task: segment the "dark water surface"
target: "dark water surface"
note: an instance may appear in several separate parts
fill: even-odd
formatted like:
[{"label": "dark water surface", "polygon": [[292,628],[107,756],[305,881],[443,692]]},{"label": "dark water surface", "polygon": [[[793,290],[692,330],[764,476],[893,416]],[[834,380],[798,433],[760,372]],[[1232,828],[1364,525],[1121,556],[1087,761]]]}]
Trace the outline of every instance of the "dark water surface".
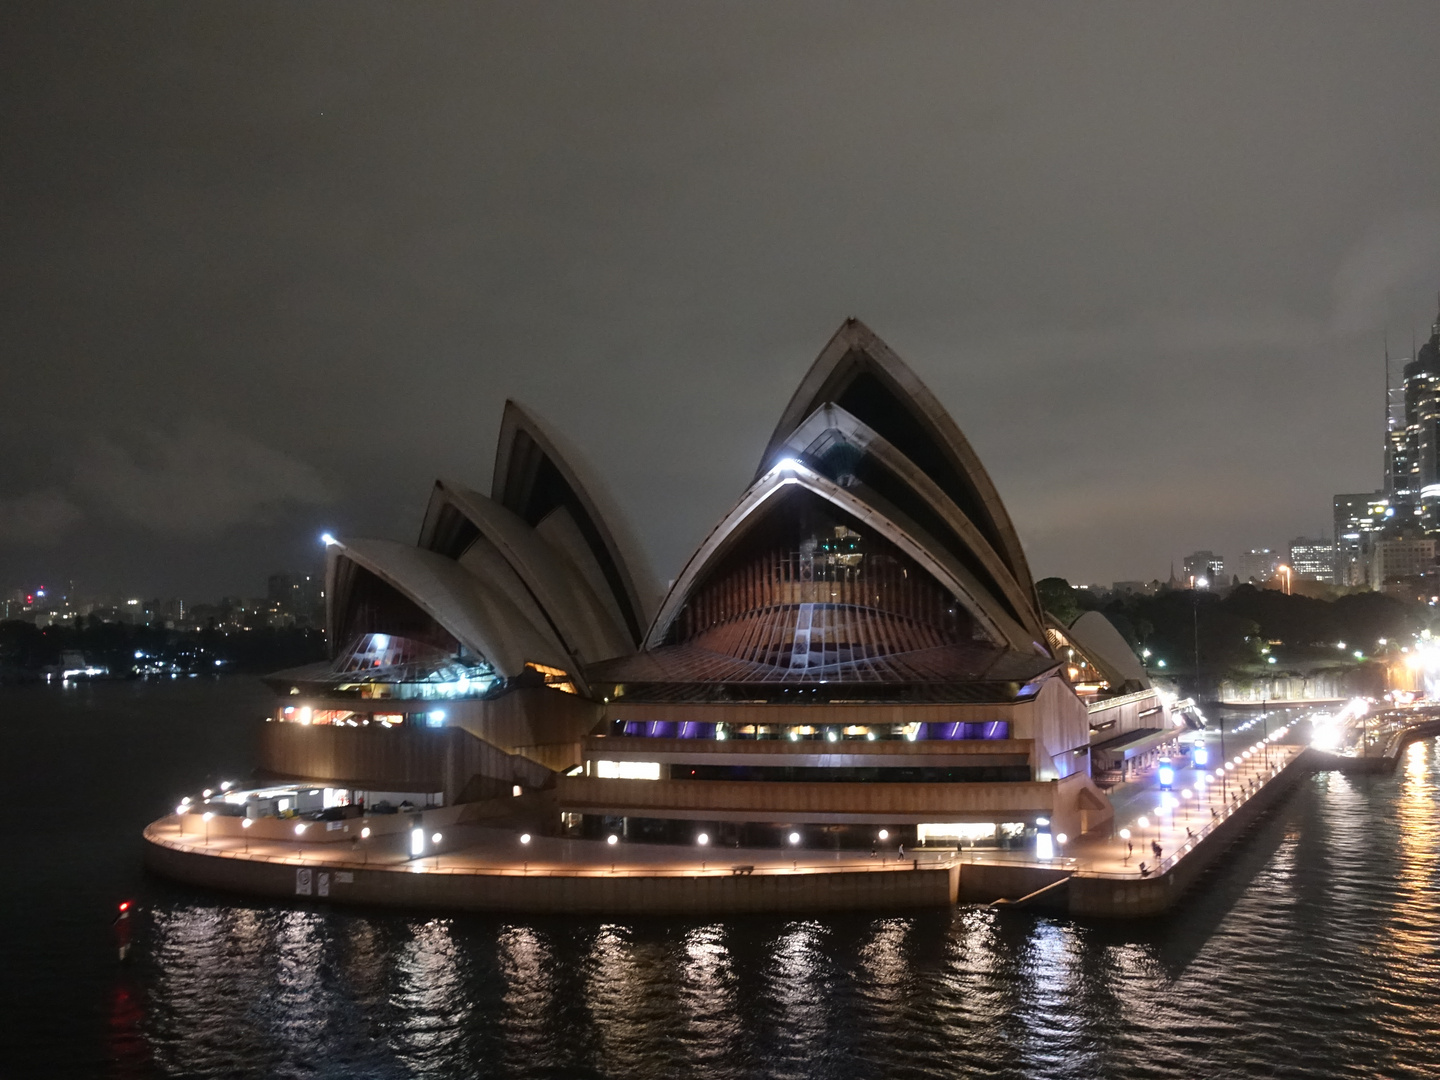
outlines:
[{"label": "dark water surface", "polygon": [[[674,1077],[1440,1077],[1440,828],[1435,815],[1440,768],[1434,741],[1412,746],[1394,778],[1316,777],[1266,820],[1185,906],[1167,920],[1114,926],[970,909],[919,914],[620,923],[597,919],[443,917],[250,904],[148,880],[139,869],[139,828],[206,779],[243,775],[253,762],[254,729],[267,697],[255,683],[189,682],[0,690],[6,853],[0,919],[0,1077]],[[129,895],[145,905],[136,963],[116,965],[109,924],[116,900]]]}]

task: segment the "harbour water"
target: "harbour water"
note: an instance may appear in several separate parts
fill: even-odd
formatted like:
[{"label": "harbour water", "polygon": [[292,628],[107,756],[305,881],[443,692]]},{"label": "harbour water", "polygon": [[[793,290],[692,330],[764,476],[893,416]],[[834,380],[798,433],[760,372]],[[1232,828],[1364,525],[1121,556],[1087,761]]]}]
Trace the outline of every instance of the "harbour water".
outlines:
[{"label": "harbour water", "polygon": [[[1323,774],[1302,785],[1173,916],[1121,926],[983,909],[812,918],[657,919],[629,924],[598,919],[475,918],[260,905],[147,880],[139,867],[139,830],[199,782],[247,773],[265,692],[244,680],[184,682],[0,689],[10,863],[0,892],[0,1077],[671,1077],[687,1072],[716,1077],[1432,1077],[1440,1074],[1440,761],[1434,741],[1412,745],[1392,778]],[[140,902],[133,963],[116,963],[110,919],[120,898]]]}]

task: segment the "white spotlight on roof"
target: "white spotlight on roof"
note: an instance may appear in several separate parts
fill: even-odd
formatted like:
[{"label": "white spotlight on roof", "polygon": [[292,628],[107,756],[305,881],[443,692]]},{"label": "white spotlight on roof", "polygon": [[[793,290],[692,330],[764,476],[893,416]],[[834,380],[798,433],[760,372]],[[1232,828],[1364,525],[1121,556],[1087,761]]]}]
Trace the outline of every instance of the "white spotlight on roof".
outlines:
[{"label": "white spotlight on roof", "polygon": [[781,470],[790,471],[798,471],[801,467],[800,463],[794,458],[787,457],[782,459],[776,463],[776,468]]},{"label": "white spotlight on roof", "polygon": [[320,538],[323,544],[328,547],[333,545],[338,544],[338,540],[330,532],[324,532]]}]

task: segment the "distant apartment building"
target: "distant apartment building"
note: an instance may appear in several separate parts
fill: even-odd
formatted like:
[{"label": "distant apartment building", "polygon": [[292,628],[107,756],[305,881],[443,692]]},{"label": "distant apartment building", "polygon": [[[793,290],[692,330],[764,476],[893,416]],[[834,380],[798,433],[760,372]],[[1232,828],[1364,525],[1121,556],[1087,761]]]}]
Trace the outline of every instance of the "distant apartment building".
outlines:
[{"label": "distant apartment building", "polygon": [[1334,582],[1336,571],[1336,550],[1334,542],[1325,538],[1313,539],[1300,537],[1291,541],[1288,551],[1288,562],[1295,576],[1300,579],[1330,583]]},{"label": "distant apartment building", "polygon": [[1432,537],[1408,537],[1375,541],[1371,557],[1370,582],[1373,588],[1382,589],[1388,584],[1406,579],[1415,578],[1434,572],[1436,568],[1436,539]]},{"label": "distant apartment building", "polygon": [[324,621],[324,576],[317,574],[277,573],[269,576],[267,583],[267,600],[281,617],[288,621],[312,622],[317,625]]},{"label": "distant apartment building", "polygon": [[1375,543],[1394,516],[1394,509],[1382,492],[1335,495],[1333,501],[1335,538],[1335,565],[1333,583],[1340,586],[1362,586],[1369,583],[1369,569]]},{"label": "distant apartment building", "polygon": [[1183,559],[1184,585],[1189,588],[1205,588],[1224,584],[1225,567],[1223,558],[1211,551],[1201,549]]},{"label": "distant apartment building", "polygon": [[1256,549],[1252,548],[1240,554],[1235,561],[1235,575],[1241,583],[1253,582],[1261,585],[1272,578],[1283,560],[1279,552],[1268,548]]},{"label": "distant apartment building", "polygon": [[1156,593],[1160,587],[1160,583],[1157,579],[1149,582],[1131,580],[1133,581],[1117,581],[1112,584],[1111,590],[1114,595],[1150,595]]}]

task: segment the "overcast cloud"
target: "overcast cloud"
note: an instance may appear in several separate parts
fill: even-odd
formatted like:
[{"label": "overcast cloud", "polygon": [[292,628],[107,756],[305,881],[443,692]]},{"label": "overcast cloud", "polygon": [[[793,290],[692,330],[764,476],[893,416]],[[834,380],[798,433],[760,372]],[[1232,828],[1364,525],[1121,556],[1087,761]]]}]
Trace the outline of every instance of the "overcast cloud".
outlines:
[{"label": "overcast cloud", "polygon": [[455,4],[11,5],[0,17],[0,584],[68,575],[91,586],[209,594],[257,591],[263,574],[313,557],[318,527],[412,539],[435,475],[486,488],[503,399],[520,397],[590,456],[666,579],[741,491],[790,392],[844,316],[860,316],[906,359],[956,417],[990,470],[1040,573],[1103,581],[1156,576],[1197,546],[1233,553],[1329,529],[1331,495],[1379,484],[1383,336],[1398,357],[1428,333],[1440,287],[1440,4],[1246,3],[1231,4]]}]

